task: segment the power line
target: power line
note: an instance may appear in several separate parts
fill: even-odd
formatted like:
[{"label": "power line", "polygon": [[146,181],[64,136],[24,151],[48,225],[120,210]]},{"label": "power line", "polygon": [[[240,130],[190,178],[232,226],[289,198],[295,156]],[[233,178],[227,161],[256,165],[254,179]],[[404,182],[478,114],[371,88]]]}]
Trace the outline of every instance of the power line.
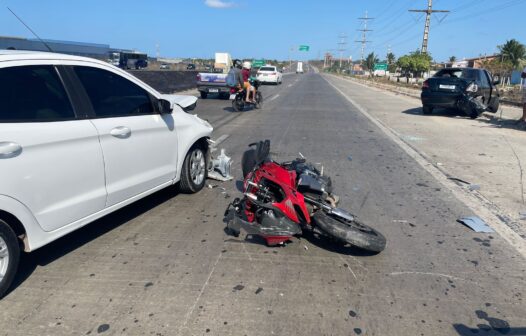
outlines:
[{"label": "power line", "polygon": [[361,43],[361,60],[363,63],[364,58],[364,54],[367,42],[368,43],[373,41],[368,41],[366,37],[367,32],[370,32],[374,30],[368,29],[367,28],[368,21],[374,19],[369,17],[367,11],[366,11],[364,17],[358,18],[358,20],[362,20],[363,22],[363,29],[359,29],[357,30],[362,32],[362,39],[354,42]]},{"label": "power line", "polygon": [[409,10],[409,12],[413,12],[426,13],[426,18],[423,38],[421,52],[423,53],[427,53],[428,45],[429,35],[431,16],[434,13],[448,13],[451,11],[447,10],[433,10],[432,7],[432,1],[434,0],[428,0],[428,5],[427,9],[421,10]]}]

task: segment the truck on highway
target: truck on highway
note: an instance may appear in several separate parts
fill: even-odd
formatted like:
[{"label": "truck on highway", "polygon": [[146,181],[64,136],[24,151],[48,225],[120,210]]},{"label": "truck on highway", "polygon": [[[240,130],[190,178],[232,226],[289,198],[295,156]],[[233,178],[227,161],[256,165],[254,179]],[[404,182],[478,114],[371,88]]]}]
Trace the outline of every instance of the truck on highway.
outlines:
[{"label": "truck on highway", "polygon": [[206,99],[209,93],[217,93],[221,97],[227,97],[230,93],[230,89],[226,83],[226,76],[232,65],[232,59],[229,53],[217,52],[219,53],[215,53],[215,61],[214,66],[211,72],[201,72],[197,74],[197,88],[200,93],[202,99]]},{"label": "truck on highway", "polygon": [[297,73],[301,73],[305,72],[303,70],[303,64],[302,62],[298,62],[297,65],[296,73],[299,74]]}]

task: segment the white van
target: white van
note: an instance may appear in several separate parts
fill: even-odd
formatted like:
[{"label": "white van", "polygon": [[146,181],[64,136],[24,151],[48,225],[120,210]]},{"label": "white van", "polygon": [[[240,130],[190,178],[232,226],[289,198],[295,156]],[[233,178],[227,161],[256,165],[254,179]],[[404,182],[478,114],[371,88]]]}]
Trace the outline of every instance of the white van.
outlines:
[{"label": "white van", "polygon": [[303,73],[303,64],[302,62],[298,62],[297,64],[297,68],[296,72],[297,74],[299,73]]}]

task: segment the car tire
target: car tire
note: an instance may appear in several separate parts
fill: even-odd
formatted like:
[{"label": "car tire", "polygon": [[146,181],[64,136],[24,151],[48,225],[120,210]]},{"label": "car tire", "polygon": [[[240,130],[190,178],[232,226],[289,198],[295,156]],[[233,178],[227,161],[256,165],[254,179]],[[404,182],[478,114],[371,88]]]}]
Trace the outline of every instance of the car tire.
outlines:
[{"label": "car tire", "polygon": [[20,248],[17,236],[10,226],[4,221],[0,219],[0,298],[2,298],[12,283],[18,267],[20,256]]},{"label": "car tire", "polygon": [[183,193],[196,193],[204,187],[207,176],[207,167],[208,165],[206,151],[202,146],[195,144],[188,152],[183,163],[180,182],[180,191]]},{"label": "car tire", "polygon": [[433,107],[426,105],[425,104],[422,108],[422,111],[424,115],[428,115],[432,114],[433,110]]},{"label": "car tire", "polygon": [[200,92],[200,96],[202,99],[206,99],[208,94],[207,92],[201,91]]}]

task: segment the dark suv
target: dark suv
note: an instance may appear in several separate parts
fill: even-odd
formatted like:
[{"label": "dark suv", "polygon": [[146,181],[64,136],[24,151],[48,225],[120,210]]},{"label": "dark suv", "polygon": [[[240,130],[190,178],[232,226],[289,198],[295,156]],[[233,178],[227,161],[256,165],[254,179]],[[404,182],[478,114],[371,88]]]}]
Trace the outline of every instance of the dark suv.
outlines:
[{"label": "dark suv", "polygon": [[423,83],[421,97],[424,114],[431,114],[435,107],[444,108],[453,108],[461,111],[472,118],[478,117],[483,111],[496,112],[499,106],[499,93],[497,87],[498,81],[494,81],[490,73],[484,69],[468,68],[447,68],[439,71],[432,77],[428,79]]}]

